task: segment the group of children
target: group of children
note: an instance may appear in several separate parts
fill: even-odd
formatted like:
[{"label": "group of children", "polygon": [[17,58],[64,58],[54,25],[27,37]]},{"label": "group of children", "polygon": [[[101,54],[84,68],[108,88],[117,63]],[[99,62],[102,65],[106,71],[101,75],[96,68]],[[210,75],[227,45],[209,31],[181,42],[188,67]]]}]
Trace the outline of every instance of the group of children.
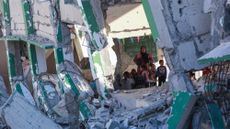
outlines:
[{"label": "group of children", "polygon": [[132,69],[131,72],[125,71],[127,72],[124,72],[122,81],[121,82],[122,88],[120,89],[133,89],[147,87],[156,85],[156,81],[158,80],[158,86],[161,86],[166,80],[167,74],[167,70],[165,66],[164,65],[164,61],[162,60],[159,61],[160,66],[156,69],[154,62],[153,64],[153,59],[151,55],[146,52],[146,50],[145,46],[142,46],[139,53],[135,56],[134,61],[135,62],[137,66],[137,71],[136,69]]}]

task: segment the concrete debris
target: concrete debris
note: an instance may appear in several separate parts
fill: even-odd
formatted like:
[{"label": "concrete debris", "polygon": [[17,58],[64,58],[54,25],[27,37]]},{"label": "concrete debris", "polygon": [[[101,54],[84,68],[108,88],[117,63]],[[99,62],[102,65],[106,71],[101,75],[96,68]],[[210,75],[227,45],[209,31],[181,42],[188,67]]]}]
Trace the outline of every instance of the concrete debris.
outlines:
[{"label": "concrete debris", "polygon": [[35,90],[37,94],[35,94],[35,97],[38,108],[45,113],[56,122],[60,124],[61,125],[67,125],[71,126],[71,124],[71,123],[75,123],[72,126],[77,127],[80,125],[78,123],[79,115],[78,109],[79,111],[78,103],[78,99],[74,93],[69,89],[63,88],[60,81],[57,76],[57,75],[43,73],[38,77],[38,81],[34,84],[35,86]]},{"label": "concrete debris", "polygon": [[35,85],[34,83],[35,88],[34,89],[36,93],[34,96],[38,107],[39,107],[40,110],[48,113],[48,111],[54,107],[60,100],[61,99],[59,94],[56,89],[58,83],[57,80],[58,80],[57,76],[53,75],[45,74],[43,74],[38,77],[38,81],[35,81]]},{"label": "concrete debris", "polygon": [[62,129],[62,127],[55,123],[50,119],[48,118],[38,110],[26,100],[25,99],[25,98],[18,93],[16,92],[14,92],[7,101],[1,108],[1,121],[2,119],[6,126],[6,128],[17,129]]},{"label": "concrete debris", "polygon": [[99,122],[95,122],[94,124],[90,126],[90,129],[104,129],[104,125],[103,124]]},{"label": "concrete debris", "polygon": [[[61,79],[66,80],[63,78],[67,77],[64,75],[69,74],[72,79],[73,80],[76,87],[79,90],[80,96],[79,100],[80,99],[85,99],[89,97],[94,95],[94,92],[93,91],[86,80],[83,78],[82,73],[79,67],[75,64],[70,61],[66,60],[65,60],[64,64],[63,64],[58,68],[60,68],[59,70],[61,74],[59,75]],[[66,83],[64,82],[63,82],[64,84]]]},{"label": "concrete debris", "polygon": [[[153,102],[158,100],[167,98],[167,100],[170,100],[170,92],[167,91],[169,91],[168,86],[164,86],[162,87],[154,87],[141,89],[135,90],[121,91],[114,93],[112,93],[112,97],[117,105],[118,105],[122,108],[127,109],[132,109],[144,107],[150,106],[152,103]],[[128,99],[123,99],[126,98]]]},{"label": "concrete debris", "polygon": [[108,123],[107,121],[105,128],[106,126],[106,129],[120,129],[120,125],[119,127],[120,124],[119,123],[115,121],[110,119]]},{"label": "concrete debris", "polygon": [[31,93],[28,89],[29,89],[29,87],[24,81],[20,80],[19,81],[15,81],[14,87],[17,92],[24,96],[27,101],[31,104],[35,106],[36,105],[33,97]]},{"label": "concrete debris", "polygon": [[[148,129],[157,128],[164,129],[167,124],[167,120],[170,114],[170,107],[172,103],[172,93],[166,82],[165,86],[159,87],[155,87],[143,89],[126,91],[121,91],[117,93],[113,93],[112,98],[111,97],[113,103],[108,107],[101,107],[96,110],[95,116],[89,119],[88,123],[91,127],[95,126],[100,122],[103,127],[104,128],[109,129],[107,128],[116,129],[116,128],[123,129],[129,129],[133,128]],[[134,102],[135,99],[138,99],[137,102]],[[148,91],[150,92],[145,93]],[[142,104],[137,104],[140,103]],[[130,105],[132,106],[127,106]]]},{"label": "concrete debris", "polygon": [[100,107],[101,105],[100,101],[97,99],[93,99],[93,101],[92,102],[95,107]]}]

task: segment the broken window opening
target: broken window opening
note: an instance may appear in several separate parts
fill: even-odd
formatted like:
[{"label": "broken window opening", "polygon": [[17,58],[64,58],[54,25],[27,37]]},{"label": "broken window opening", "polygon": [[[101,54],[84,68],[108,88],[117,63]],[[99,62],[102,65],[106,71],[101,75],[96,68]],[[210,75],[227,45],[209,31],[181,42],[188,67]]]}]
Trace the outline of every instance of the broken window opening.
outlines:
[{"label": "broken window opening", "polygon": [[47,49],[46,51],[46,55],[47,69],[47,73],[53,74],[57,74],[56,65],[55,61],[54,50],[52,49]]}]

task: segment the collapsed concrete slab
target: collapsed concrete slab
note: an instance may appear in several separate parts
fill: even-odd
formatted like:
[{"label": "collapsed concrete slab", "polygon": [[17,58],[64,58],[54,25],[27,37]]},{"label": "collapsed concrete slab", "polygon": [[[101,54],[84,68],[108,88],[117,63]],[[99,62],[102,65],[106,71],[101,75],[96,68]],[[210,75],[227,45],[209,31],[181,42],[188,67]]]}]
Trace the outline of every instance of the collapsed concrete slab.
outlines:
[{"label": "collapsed concrete slab", "polygon": [[111,94],[114,101],[119,107],[128,110],[130,110],[138,108],[143,108],[151,106],[151,104],[158,100],[170,98],[171,96],[171,92],[169,92],[169,88],[168,86],[164,86],[162,87],[154,87],[139,89],[131,90],[117,91]]},{"label": "collapsed concrete slab", "polygon": [[4,120],[5,124],[12,129],[61,129],[63,128],[52,121],[52,120],[48,118],[38,110],[26,100],[25,99],[25,98],[18,93],[16,92],[14,92],[7,101],[1,108],[1,120]]}]

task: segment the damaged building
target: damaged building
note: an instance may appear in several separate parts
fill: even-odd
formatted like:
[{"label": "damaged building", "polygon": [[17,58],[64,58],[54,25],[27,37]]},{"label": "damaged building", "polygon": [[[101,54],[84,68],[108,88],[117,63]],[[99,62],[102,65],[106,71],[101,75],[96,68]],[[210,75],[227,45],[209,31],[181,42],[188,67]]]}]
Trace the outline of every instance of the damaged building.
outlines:
[{"label": "damaged building", "polygon": [[[0,129],[7,129],[230,129],[230,21],[230,0],[225,0],[0,0]],[[143,57],[142,50],[143,46],[147,52],[148,65],[144,66],[135,61],[139,53]],[[158,68],[164,66],[165,77],[162,86]],[[147,70],[151,68],[155,70],[152,74]],[[137,85],[137,81],[146,81]]]}]

